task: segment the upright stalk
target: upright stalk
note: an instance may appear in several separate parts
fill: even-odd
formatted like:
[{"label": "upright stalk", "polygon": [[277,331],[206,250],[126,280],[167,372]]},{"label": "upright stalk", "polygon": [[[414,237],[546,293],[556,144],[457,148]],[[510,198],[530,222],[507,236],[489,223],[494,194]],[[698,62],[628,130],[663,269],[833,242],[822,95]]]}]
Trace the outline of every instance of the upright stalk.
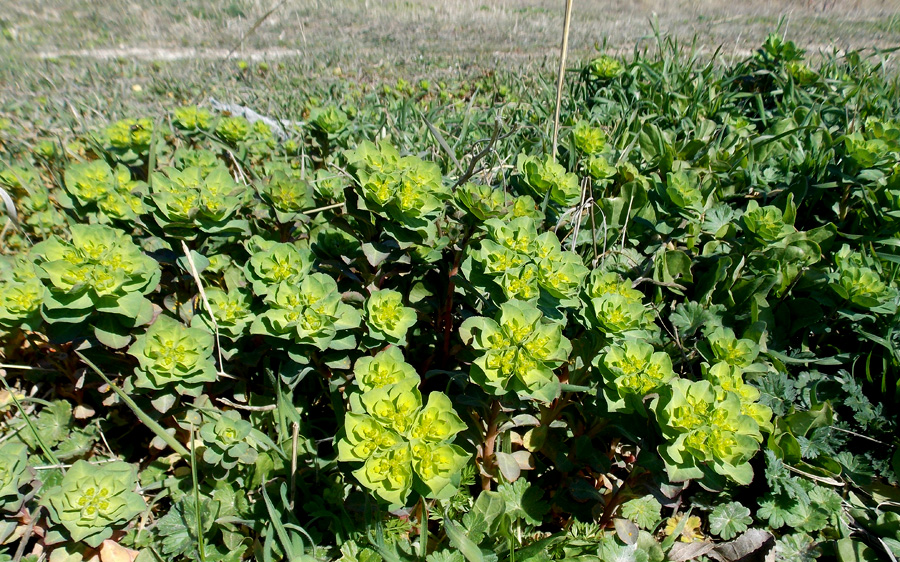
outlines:
[{"label": "upright stalk", "polygon": [[564,23],[563,36],[561,46],[561,53],[557,81],[557,90],[556,103],[554,117],[554,128],[552,140],[552,155],[555,160],[557,153],[559,123],[562,95],[566,63],[573,0],[566,0],[566,5]]}]

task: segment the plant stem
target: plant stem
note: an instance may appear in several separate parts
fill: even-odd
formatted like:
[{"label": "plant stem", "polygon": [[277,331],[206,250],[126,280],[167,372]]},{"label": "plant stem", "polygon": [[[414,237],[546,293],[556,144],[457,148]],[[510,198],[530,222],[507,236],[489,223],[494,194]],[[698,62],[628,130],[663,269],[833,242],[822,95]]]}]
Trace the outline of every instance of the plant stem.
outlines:
[{"label": "plant stem", "polygon": [[[499,434],[498,429],[498,420],[501,408],[499,400],[495,400],[492,404],[484,440],[482,454],[482,465],[486,473],[490,472],[487,468],[488,463],[495,464],[493,459],[496,440]],[[482,489],[486,491],[490,490],[492,477],[488,476],[482,475]]]}]

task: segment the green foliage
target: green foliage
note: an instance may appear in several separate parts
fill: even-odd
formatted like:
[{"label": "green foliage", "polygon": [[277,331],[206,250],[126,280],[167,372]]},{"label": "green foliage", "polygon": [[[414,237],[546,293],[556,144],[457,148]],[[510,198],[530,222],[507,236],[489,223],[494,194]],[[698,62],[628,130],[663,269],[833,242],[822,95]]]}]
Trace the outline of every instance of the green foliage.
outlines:
[{"label": "green foliage", "polygon": [[96,547],[111,536],[115,528],[120,528],[146,509],[146,505],[141,495],[135,492],[137,470],[135,466],[119,461],[94,466],[86,461],[77,461],[68,471],[58,486],[45,490],[41,498],[49,512],[52,521],[63,528],[68,540],[84,542],[92,547]]},{"label": "green foliage", "polygon": [[492,394],[502,395],[510,391],[517,392],[522,396],[548,402],[556,398],[560,391],[559,381],[553,375],[553,369],[566,361],[571,350],[571,343],[562,334],[562,325],[545,319],[541,311],[529,303],[511,300],[502,305],[495,319],[480,317],[469,318],[459,327],[462,340],[481,353],[473,363],[470,375],[473,381]]},{"label": "green foliage", "polygon": [[737,502],[729,502],[729,503],[717,505],[711,513],[709,517],[710,532],[715,534],[726,540],[730,540],[746,530],[753,520],[750,514],[750,510]]},{"label": "green foliage", "polygon": [[641,528],[647,530],[653,530],[661,520],[661,504],[651,495],[647,495],[640,498],[630,500],[622,505],[620,512],[621,516],[632,521]]},{"label": "green foliage", "polygon": [[[189,106],[165,115],[120,120],[97,132],[19,142],[0,131],[0,184],[10,225],[0,236],[0,414],[0,557],[23,545],[51,560],[107,559],[114,547],[143,560],[431,560],[436,561],[661,560],[753,543],[763,530],[774,535],[776,558],[870,560],[898,548],[897,414],[900,397],[900,333],[897,329],[900,179],[899,86],[877,59],[849,53],[813,63],[779,32],[751,57],[729,65],[705,64],[667,39],[628,58],[598,57],[567,77],[558,147],[551,155],[553,90],[529,78],[488,74],[475,82],[293,85],[294,107],[269,120]],[[277,77],[277,65],[238,68],[248,86]]]}]

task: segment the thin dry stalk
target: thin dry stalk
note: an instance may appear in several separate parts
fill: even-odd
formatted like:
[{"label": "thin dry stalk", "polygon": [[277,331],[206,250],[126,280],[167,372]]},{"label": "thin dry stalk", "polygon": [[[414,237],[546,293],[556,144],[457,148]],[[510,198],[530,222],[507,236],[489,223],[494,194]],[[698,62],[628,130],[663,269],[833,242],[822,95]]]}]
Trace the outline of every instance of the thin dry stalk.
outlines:
[{"label": "thin dry stalk", "polygon": [[573,0],[566,0],[565,16],[560,61],[557,80],[557,92],[554,119],[554,128],[552,140],[552,155],[554,159],[557,154],[559,123],[563,85],[564,81],[571,19],[571,15]]}]

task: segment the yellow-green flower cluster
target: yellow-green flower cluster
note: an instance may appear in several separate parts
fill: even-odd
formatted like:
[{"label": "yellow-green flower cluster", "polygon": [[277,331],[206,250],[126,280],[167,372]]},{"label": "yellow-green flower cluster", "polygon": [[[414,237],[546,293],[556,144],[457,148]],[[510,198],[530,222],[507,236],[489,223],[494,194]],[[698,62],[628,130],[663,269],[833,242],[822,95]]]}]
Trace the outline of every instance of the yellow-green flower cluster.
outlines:
[{"label": "yellow-green flower cluster", "polygon": [[139,325],[148,312],[152,315],[152,307],[143,296],[156,289],[161,274],[159,264],[145,253],[122,231],[103,225],[72,225],[70,243],[55,236],[35,246],[32,250],[38,276],[48,289],[44,294],[43,315],[48,322],[82,322],[95,311],[115,314],[131,320],[133,325]]},{"label": "yellow-green flower cluster", "polygon": [[149,390],[174,389],[179,393],[198,397],[204,383],[217,381],[217,373],[212,355],[214,350],[214,339],[212,334],[204,329],[187,327],[175,319],[162,315],[157,318],[144,335],[139,336],[127,352],[138,360],[133,383],[135,387]]},{"label": "yellow-green flower cluster", "polygon": [[642,304],[643,294],[632,287],[628,281],[621,280],[615,273],[604,273],[596,270],[592,274],[586,291],[590,310],[593,314],[591,320],[595,322],[600,330],[609,335],[620,336],[626,332],[646,329],[653,324],[653,314]]},{"label": "yellow-green flower cluster", "polygon": [[762,440],[759,423],[752,417],[744,413],[741,397],[735,392],[726,390],[705,380],[696,382],[683,379],[675,379],[663,390],[655,408],[657,420],[667,442],[658,449],[665,463],[670,480],[679,481],[704,478],[710,470],[743,485],[750,484],[754,472],[748,462],[757,451]]},{"label": "yellow-green flower cluster", "polygon": [[115,122],[106,129],[106,137],[110,146],[123,155],[132,155],[136,156],[147,152],[151,143],[153,132],[153,122],[148,118],[135,119],[130,118]]},{"label": "yellow-green flower cluster", "polygon": [[581,195],[581,190],[578,178],[574,173],[570,173],[549,154],[541,158],[537,156],[528,156],[520,153],[517,160],[517,170],[524,183],[533,190],[542,199],[549,191],[549,198],[560,206],[571,206],[579,203]]},{"label": "yellow-green flower cluster", "polygon": [[844,245],[835,257],[837,272],[832,275],[831,288],[842,298],[862,308],[871,308],[880,306],[896,294],[896,290],[886,284],[876,268],[878,264],[873,260],[857,252],[851,252],[848,247]]},{"label": "yellow-green flower cluster", "polygon": [[251,438],[253,427],[251,423],[243,419],[237,411],[232,410],[223,413],[214,420],[204,423],[198,432],[206,447],[203,453],[203,459],[206,463],[219,466],[226,469],[230,469],[239,463],[244,464],[253,464],[258,457],[258,453]]},{"label": "yellow-green flower cluster", "polygon": [[298,344],[311,345],[321,350],[330,349],[354,349],[356,342],[354,336],[349,331],[359,326],[361,319],[359,311],[341,300],[341,294],[334,279],[326,274],[314,273],[303,277],[298,283],[283,282],[266,295],[265,301],[270,308],[256,317],[250,329],[251,333],[267,335],[290,340]]},{"label": "yellow-green flower cluster", "polygon": [[414,309],[403,305],[403,295],[397,291],[385,289],[373,291],[365,303],[366,323],[369,329],[369,335],[377,339],[400,345],[405,345],[407,331],[416,323],[416,313]]},{"label": "yellow-green flower cluster", "polygon": [[37,277],[33,264],[25,259],[19,259],[8,269],[0,268],[3,278],[0,282],[0,335],[15,328],[19,328],[27,330],[35,330],[41,322],[40,310],[45,290],[44,286]]},{"label": "yellow-green flower cluster", "polygon": [[595,361],[604,379],[604,393],[609,411],[633,411],[644,412],[643,401],[647,395],[658,391],[675,377],[670,356],[664,352],[655,351],[652,345],[643,341],[629,340],[620,345],[614,345]]},{"label": "yellow-green flower cluster", "polygon": [[363,394],[351,397],[351,411],[345,415],[345,425],[337,444],[339,462],[364,463],[352,473],[361,484],[392,505],[399,506],[405,504],[412,490],[428,498],[446,499],[454,494],[459,484],[459,476],[470,455],[452,442],[465,425],[456,413],[449,398],[441,392],[431,392],[424,408],[418,386],[420,379],[411,366],[404,362],[399,349],[391,347],[372,358],[359,359],[354,371]]},{"label": "yellow-green flower cluster", "polygon": [[608,55],[602,55],[590,61],[587,68],[588,75],[593,78],[607,80],[615,77],[622,73],[624,69],[619,61]]},{"label": "yellow-green flower cluster", "polygon": [[124,526],[136,516],[146,510],[146,504],[142,496],[135,492],[137,485],[137,471],[135,466],[121,461],[102,464],[93,464],[80,460],[75,462],[67,472],[59,485],[46,491],[41,502],[48,508],[51,522],[63,526],[71,541],[83,542],[95,549],[105,540],[111,537],[115,530]]},{"label": "yellow-green flower cluster", "polygon": [[244,231],[247,226],[246,222],[235,217],[243,202],[245,187],[234,180],[226,167],[221,164],[210,170],[199,167],[189,167],[183,170],[168,168],[152,174],[150,199],[155,207],[153,216],[158,225],[170,235],[187,239],[195,238],[198,230],[211,234]]},{"label": "yellow-green flower cluster", "polygon": [[602,152],[606,146],[606,133],[600,128],[592,125],[585,121],[578,121],[572,129],[573,140],[576,147],[580,152],[586,156],[596,155]]},{"label": "yellow-green flower cluster", "polygon": [[185,106],[175,110],[173,116],[173,123],[179,128],[187,132],[192,132],[200,130],[208,130],[212,124],[213,120],[213,115],[206,109],[195,106]]},{"label": "yellow-green flower cluster", "polygon": [[542,215],[533,198],[527,195],[517,196],[507,193],[503,190],[494,188],[488,185],[469,182],[457,188],[454,195],[458,204],[472,215],[476,220],[483,221],[493,218],[504,218],[512,219],[524,216],[528,216],[536,220],[540,220]]},{"label": "yellow-green flower cluster", "polygon": [[552,231],[538,235],[534,220],[530,217],[519,217],[506,222],[500,219],[491,219],[483,223],[488,235],[481,242],[479,248],[468,250],[473,259],[479,262],[484,273],[496,279],[506,298],[534,302],[541,296],[541,290],[559,300],[575,299],[588,272],[577,253],[562,250],[558,239]]},{"label": "yellow-green flower cluster", "polygon": [[282,283],[298,284],[309,272],[312,266],[312,252],[306,248],[301,248],[293,244],[272,242],[255,235],[248,243],[247,247],[251,257],[243,269],[246,277],[251,284],[254,293],[258,296],[264,296],[272,292]]},{"label": "yellow-green flower cluster", "polygon": [[90,162],[71,164],[65,171],[65,187],[83,211],[92,211],[94,206],[106,217],[119,220],[134,220],[145,211],[142,198],[146,191],[146,184],[132,180],[130,171],[120,163],[114,170],[104,160],[95,160]]},{"label": "yellow-green flower cluster", "polygon": [[269,173],[267,177],[256,184],[257,191],[262,199],[274,209],[278,223],[291,223],[301,218],[303,210],[307,210],[313,207],[313,190],[310,184],[288,167],[289,166],[270,166]]},{"label": "yellow-green flower cluster", "polygon": [[552,371],[567,361],[572,348],[569,340],[562,335],[562,325],[546,320],[542,312],[530,303],[514,300],[503,304],[496,319],[473,317],[466,320],[460,327],[460,334],[463,340],[481,353],[472,365],[470,375],[473,381],[492,394],[501,395],[511,391],[523,396],[547,402],[552,401],[560,394],[560,382]]},{"label": "yellow-green flower cluster", "polygon": [[227,142],[234,145],[244,140],[249,136],[251,127],[248,120],[239,116],[227,116],[219,119],[216,128],[216,134]]},{"label": "yellow-green flower cluster", "polygon": [[412,230],[421,230],[444,210],[444,202],[451,197],[450,189],[444,184],[439,166],[432,162],[427,162],[415,156],[401,156],[397,149],[384,140],[378,146],[365,140],[355,150],[346,152],[347,158],[356,171],[361,194],[369,210],[405,224]]}]

